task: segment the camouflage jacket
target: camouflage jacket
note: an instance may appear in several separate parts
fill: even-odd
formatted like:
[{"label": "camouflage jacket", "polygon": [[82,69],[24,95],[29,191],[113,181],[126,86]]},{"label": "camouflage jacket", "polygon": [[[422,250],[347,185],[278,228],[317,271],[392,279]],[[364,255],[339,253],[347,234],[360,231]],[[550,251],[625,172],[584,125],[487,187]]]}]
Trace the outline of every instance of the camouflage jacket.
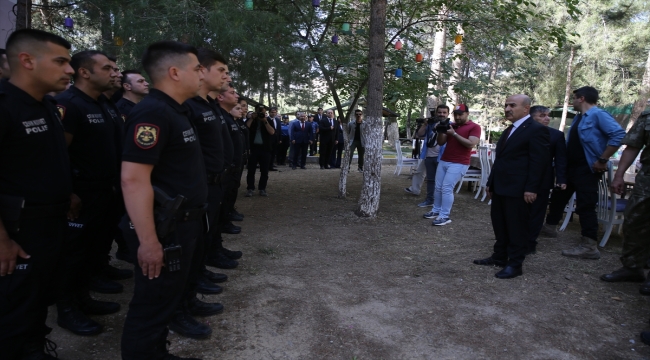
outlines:
[{"label": "camouflage jacket", "polygon": [[642,167],[636,178],[634,190],[634,193],[643,195],[644,196],[650,196],[650,111],[646,111],[641,114],[633,126],[623,139],[621,143],[625,145],[641,149],[643,149],[641,155],[640,160]]}]

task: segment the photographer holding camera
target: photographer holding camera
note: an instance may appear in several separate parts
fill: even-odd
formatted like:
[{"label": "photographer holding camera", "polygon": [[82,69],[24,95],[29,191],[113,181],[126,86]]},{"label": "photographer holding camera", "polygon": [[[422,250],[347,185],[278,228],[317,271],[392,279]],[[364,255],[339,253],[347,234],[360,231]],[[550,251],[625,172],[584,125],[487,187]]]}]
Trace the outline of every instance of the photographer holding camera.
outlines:
[{"label": "photographer holding camera", "polygon": [[[440,150],[440,146],[437,141],[436,128],[438,124],[449,116],[449,107],[445,105],[439,105],[435,111],[435,116],[431,113],[432,117],[416,119],[416,121],[419,125],[415,138],[425,138],[424,145],[419,157],[423,161],[420,161],[417,169],[412,178],[412,185],[404,190],[414,195],[419,195],[426,173],[427,185],[427,195],[425,201],[418,204],[419,207],[428,207],[434,205],[435,178],[438,165],[438,158]],[[428,218],[432,218],[427,216],[433,214],[430,212],[423,217]]]},{"label": "photographer holding camera", "polygon": [[275,128],[270,124],[271,119],[266,116],[266,109],[262,104],[255,107],[255,112],[250,120],[246,122],[246,126],[248,126],[251,149],[250,156],[248,160],[247,189],[246,197],[253,197],[255,188],[255,173],[259,163],[261,175],[258,184],[259,196],[267,196],[266,189],[268,178],[269,167],[271,162],[272,146],[271,142],[273,141],[272,137],[275,133]]},{"label": "photographer holding camera", "polygon": [[469,167],[471,153],[471,149],[478,144],[481,133],[481,129],[479,125],[469,120],[469,110],[466,104],[458,104],[453,112],[455,122],[451,125],[448,118],[436,125],[437,139],[439,145],[447,145],[439,162],[436,174],[434,201],[434,205],[429,218],[435,218],[431,225],[442,226],[451,223],[449,216],[454,201],[453,188],[462,178]]}]

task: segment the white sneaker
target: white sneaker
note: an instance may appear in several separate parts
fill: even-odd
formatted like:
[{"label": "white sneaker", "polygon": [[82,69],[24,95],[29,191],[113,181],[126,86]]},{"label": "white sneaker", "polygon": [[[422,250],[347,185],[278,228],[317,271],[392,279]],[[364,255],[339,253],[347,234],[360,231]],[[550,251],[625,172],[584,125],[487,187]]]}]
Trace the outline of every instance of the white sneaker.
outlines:
[{"label": "white sneaker", "polygon": [[423,218],[428,219],[432,219],[437,218],[439,214],[438,213],[434,213],[433,210],[428,212],[423,215]]},{"label": "white sneaker", "polygon": [[437,226],[443,226],[448,224],[452,222],[449,218],[436,218],[432,223],[432,225]]}]

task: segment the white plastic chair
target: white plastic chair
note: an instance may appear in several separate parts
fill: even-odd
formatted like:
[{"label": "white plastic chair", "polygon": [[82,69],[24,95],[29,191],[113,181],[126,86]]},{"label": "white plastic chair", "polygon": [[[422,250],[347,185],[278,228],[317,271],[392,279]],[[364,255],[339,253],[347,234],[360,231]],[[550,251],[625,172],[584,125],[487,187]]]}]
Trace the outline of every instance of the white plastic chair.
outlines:
[{"label": "white plastic chair", "polygon": [[459,193],[460,190],[464,181],[471,182],[475,183],[472,185],[475,187],[471,190],[476,192],[477,185],[481,180],[482,170],[472,169],[468,169],[459,182],[458,188],[456,189],[456,193]]},{"label": "white plastic chair", "polygon": [[614,225],[619,225],[618,232],[620,235],[624,218],[624,211],[627,203],[627,199],[617,199],[615,193],[611,192],[609,188],[613,177],[613,170],[611,162],[609,162],[607,171],[603,172],[598,187],[598,198],[597,211],[598,223],[604,225],[604,234],[599,245],[601,247],[605,246],[612,232]]},{"label": "white plastic chair", "polygon": [[484,201],[487,196],[486,188],[488,179],[490,174],[491,168],[488,155],[489,147],[485,146],[481,146],[479,149],[479,158],[481,166],[481,177],[479,186],[475,196],[476,200],[483,191],[483,195],[480,201]]},{"label": "white plastic chair", "polygon": [[396,168],[394,174],[400,175],[401,173],[402,167],[411,167],[411,170],[413,167],[417,167],[419,163],[419,159],[416,159],[404,158],[402,152],[401,145],[399,141],[400,140],[396,140],[395,145],[397,154],[396,159],[397,157],[397,163]]},{"label": "white plastic chair", "polygon": [[558,230],[560,231],[564,231],[568,225],[570,221],[573,212],[575,212],[576,193],[574,192],[571,197],[564,210],[566,214],[564,220],[562,224]]}]

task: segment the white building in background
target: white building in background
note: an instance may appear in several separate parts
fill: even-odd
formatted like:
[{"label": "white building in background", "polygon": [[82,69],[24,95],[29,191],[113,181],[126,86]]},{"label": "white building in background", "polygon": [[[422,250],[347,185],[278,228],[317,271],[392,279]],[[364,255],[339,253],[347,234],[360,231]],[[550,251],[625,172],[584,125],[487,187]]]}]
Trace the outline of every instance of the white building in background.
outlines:
[{"label": "white building in background", "polygon": [[16,22],[16,17],[13,11],[13,9],[16,4],[16,0],[0,0],[0,48],[5,48],[6,41],[10,34],[14,31]]}]

